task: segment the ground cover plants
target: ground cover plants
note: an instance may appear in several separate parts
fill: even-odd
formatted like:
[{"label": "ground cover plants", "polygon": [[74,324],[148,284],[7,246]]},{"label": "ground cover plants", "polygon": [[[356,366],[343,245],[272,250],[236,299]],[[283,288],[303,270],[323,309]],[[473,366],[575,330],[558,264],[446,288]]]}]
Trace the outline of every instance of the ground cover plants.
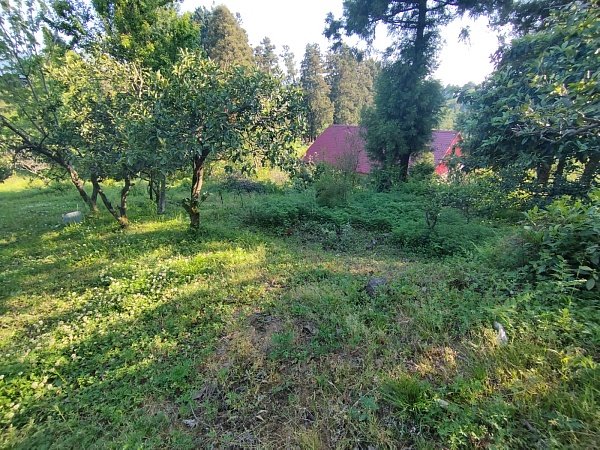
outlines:
[{"label": "ground cover plants", "polygon": [[[142,182],[133,187],[130,200],[130,228],[122,231],[107,215],[87,216],[81,224],[63,226],[60,214],[84,207],[71,190],[15,176],[0,185],[0,448],[298,448],[302,449],[467,448],[592,448],[600,440],[598,407],[600,324],[596,279],[597,247],[575,247],[563,267],[547,255],[573,238],[580,241],[598,226],[594,206],[559,204],[546,212],[530,212],[524,224],[507,223],[433,202],[428,186],[407,186],[394,192],[374,194],[364,190],[348,195],[346,202],[335,207],[320,206],[312,189],[264,188],[238,181],[209,184],[199,231],[191,231],[175,197],[188,189],[170,191],[166,214],[158,217]],[[425,221],[427,210],[440,214],[432,230]],[[387,280],[372,291],[365,288],[372,277]],[[505,329],[509,342],[499,341],[495,321]],[[585,220],[568,220],[575,209],[585,210]],[[562,234],[551,225],[557,216],[562,220]]]}]

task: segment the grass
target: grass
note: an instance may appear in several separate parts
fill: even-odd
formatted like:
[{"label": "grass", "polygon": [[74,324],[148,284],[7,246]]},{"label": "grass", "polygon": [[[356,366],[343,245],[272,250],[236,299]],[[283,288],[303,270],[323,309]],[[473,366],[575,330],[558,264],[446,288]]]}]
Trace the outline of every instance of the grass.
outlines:
[{"label": "grass", "polygon": [[[389,223],[397,219],[384,212],[384,196],[375,200],[384,229],[363,210],[360,195],[339,211],[310,205],[311,216],[276,214],[289,203],[297,210],[310,194],[229,195],[210,197],[202,206],[202,226],[198,233],[190,232],[182,212],[172,203],[164,217],[156,217],[141,185],[135,187],[130,203],[131,228],[122,232],[108,216],[87,217],[81,225],[62,226],[60,214],[82,206],[72,190],[59,184],[48,187],[15,176],[0,186],[0,407],[1,448],[304,448],[592,448],[600,439],[598,347],[600,342],[598,305],[544,283],[533,286],[493,266],[493,236],[501,237],[510,227],[480,223],[489,230],[487,246],[442,258],[400,245]],[[389,281],[370,296],[365,289],[371,275]],[[501,321],[509,337],[508,345],[499,345],[493,323]],[[274,208],[273,221],[258,212]],[[412,196],[411,215],[419,201]]]}]

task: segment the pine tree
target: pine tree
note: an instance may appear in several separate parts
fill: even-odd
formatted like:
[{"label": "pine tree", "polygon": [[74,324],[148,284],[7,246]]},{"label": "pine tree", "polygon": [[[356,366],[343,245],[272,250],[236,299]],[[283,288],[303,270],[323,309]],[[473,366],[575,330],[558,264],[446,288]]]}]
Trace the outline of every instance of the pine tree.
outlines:
[{"label": "pine tree", "polygon": [[286,70],[285,79],[286,83],[293,84],[297,82],[297,78],[298,74],[296,66],[295,57],[294,53],[289,49],[291,48],[287,44],[282,47],[283,51],[280,56],[282,59]]},{"label": "pine tree", "polygon": [[236,65],[249,66],[253,64],[253,59],[252,50],[248,43],[247,35],[245,31],[241,26],[239,20],[231,13],[227,7],[221,5],[214,8],[211,13],[208,22],[205,36],[203,42],[204,49],[210,58],[222,67],[229,67]]},{"label": "pine tree", "polygon": [[328,55],[328,73],[327,81],[331,89],[330,98],[334,106],[334,123],[338,124],[357,125],[360,121],[360,115],[362,110],[373,102],[373,74],[371,70],[374,61],[363,60],[359,61],[359,57],[351,47],[344,45],[335,52]]},{"label": "pine tree", "polygon": [[254,52],[255,63],[259,69],[268,74],[275,75],[280,75],[281,71],[278,65],[278,58],[275,52],[275,46],[271,42],[270,38],[264,37],[259,46],[255,47]]},{"label": "pine tree", "polygon": [[308,115],[308,133],[306,137],[313,142],[319,134],[328,126],[333,122],[333,105],[329,97],[330,89],[325,80],[325,69],[322,60],[320,49],[318,44],[308,44],[306,48],[305,55],[301,65],[301,86],[305,92],[305,98]]}]

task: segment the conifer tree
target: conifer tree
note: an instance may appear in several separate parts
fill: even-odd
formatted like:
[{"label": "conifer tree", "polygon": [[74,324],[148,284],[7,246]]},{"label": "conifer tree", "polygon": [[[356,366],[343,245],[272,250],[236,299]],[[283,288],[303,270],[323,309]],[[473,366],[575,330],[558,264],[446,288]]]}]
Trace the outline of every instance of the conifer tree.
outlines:
[{"label": "conifer tree", "polygon": [[203,43],[204,48],[208,56],[214,61],[222,67],[230,67],[234,65],[250,66],[254,63],[253,58],[252,50],[248,42],[248,38],[245,31],[241,26],[239,21],[230,11],[226,6],[220,5],[213,9],[208,20],[206,34]]},{"label": "conifer tree", "polygon": [[264,37],[260,44],[254,50],[255,63],[259,69],[268,74],[277,75],[281,74],[281,71],[278,65],[278,58],[275,52],[275,46],[271,42],[270,38]]},{"label": "conifer tree", "polygon": [[280,57],[281,57],[286,70],[285,79],[286,83],[293,84],[297,82],[297,78],[298,74],[296,66],[295,57],[294,53],[289,49],[291,48],[287,44],[282,47],[283,51]]},{"label": "conifer tree", "polygon": [[334,107],[334,124],[359,125],[361,111],[373,101],[373,61],[359,59],[359,55],[349,47],[344,45],[336,51],[328,54],[327,60],[328,64],[328,74],[327,81],[331,89],[330,97]]},{"label": "conifer tree", "polygon": [[301,65],[301,77],[300,82],[305,94],[305,99],[308,117],[308,130],[307,139],[313,141],[328,126],[333,122],[333,105],[329,97],[330,89],[325,80],[325,70],[321,55],[320,49],[318,44],[308,44],[306,48],[305,55]]}]

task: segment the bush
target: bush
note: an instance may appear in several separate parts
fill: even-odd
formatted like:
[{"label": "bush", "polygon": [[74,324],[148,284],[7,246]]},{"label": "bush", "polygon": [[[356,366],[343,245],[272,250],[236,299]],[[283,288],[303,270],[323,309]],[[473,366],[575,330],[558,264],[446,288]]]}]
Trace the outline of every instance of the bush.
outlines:
[{"label": "bush", "polygon": [[402,223],[394,227],[392,234],[392,240],[406,250],[438,257],[462,254],[466,253],[476,246],[483,244],[497,237],[494,229],[479,223],[467,221],[460,212],[454,209],[445,209],[440,212],[439,218],[435,227],[431,228],[427,225],[424,211],[420,217]]},{"label": "bush", "polygon": [[578,288],[584,287],[588,290],[600,290],[599,276],[600,266],[600,191],[595,191],[590,196],[590,202],[586,204],[579,200],[573,201],[566,199],[556,201],[544,209],[534,208],[526,213],[526,224],[523,231],[524,244],[529,260],[526,267],[537,280],[554,280],[567,283]]},{"label": "bush", "polygon": [[316,193],[316,200],[319,205],[333,208],[343,206],[347,204],[348,198],[353,188],[355,176],[325,165],[321,165],[320,168],[318,178],[314,185]]}]

